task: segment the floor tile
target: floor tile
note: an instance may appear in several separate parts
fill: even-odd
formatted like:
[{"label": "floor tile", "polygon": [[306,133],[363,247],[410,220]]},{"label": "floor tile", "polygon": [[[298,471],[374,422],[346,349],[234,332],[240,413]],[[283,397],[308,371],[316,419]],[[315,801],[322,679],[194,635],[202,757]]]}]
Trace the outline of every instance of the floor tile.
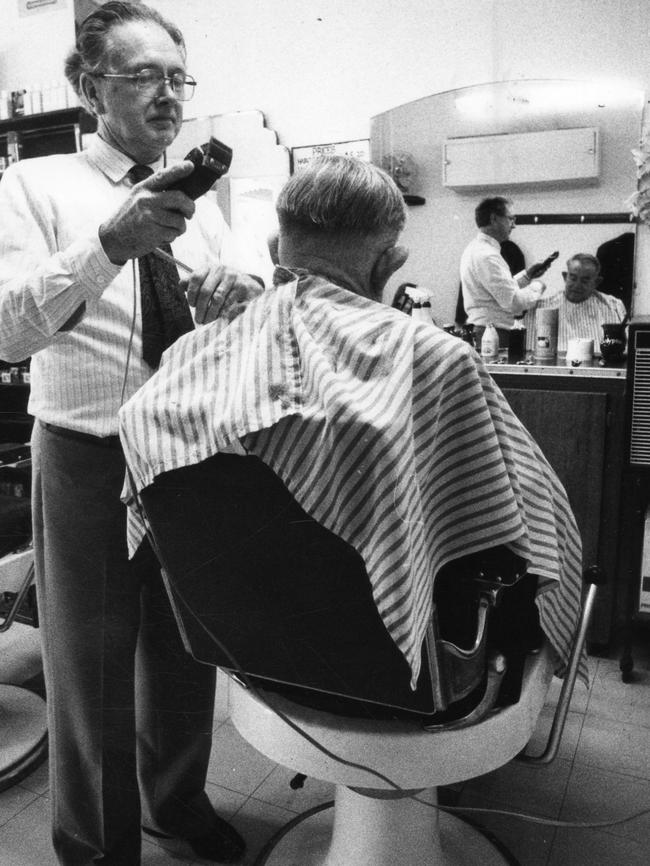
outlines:
[{"label": "floor tile", "polygon": [[572,830],[558,830],[547,866],[648,866],[648,849],[647,842],[640,844],[632,840],[625,840],[598,831]]},{"label": "floor tile", "polygon": [[165,849],[143,838],[142,847],[141,866],[191,866],[202,861],[197,861],[195,856],[188,846],[184,846],[178,851]]},{"label": "floor tile", "polygon": [[232,823],[246,840],[247,850],[241,866],[250,866],[255,860],[262,849],[279,830],[296,817],[294,813],[261,801],[250,798],[235,816]]},{"label": "floor tile", "polygon": [[602,717],[650,728],[650,669],[637,669],[634,682],[626,683],[622,681],[619,666],[616,660],[602,659],[590,695],[588,707],[589,715]]},{"label": "floor tile", "polygon": [[230,722],[226,722],[214,733],[212,750],[208,772],[208,780],[214,784],[248,795],[254,791],[272,771],[276,764],[259,753],[242,738]]},{"label": "floor tile", "polygon": [[4,825],[30,804],[39,794],[28,790],[20,785],[16,785],[0,793],[0,826]]},{"label": "floor tile", "polygon": [[551,765],[542,767],[531,767],[517,761],[513,761],[495,771],[468,782],[464,787],[459,799],[460,805],[474,805],[478,798],[482,801],[488,799],[494,804],[544,817],[557,817],[560,813],[571,769],[571,763],[558,757]]},{"label": "floor tile", "polygon": [[[532,823],[493,811],[497,807],[492,800],[475,797],[472,802],[473,806],[490,810],[489,812],[459,813],[473,823],[483,828],[493,835],[519,861],[527,866],[546,866],[556,832],[554,827],[538,823]],[[527,804],[521,802],[518,811],[523,810]],[[576,866],[573,862],[570,866]]]},{"label": "floor tile", "polygon": [[583,725],[574,761],[578,764],[593,766],[645,779],[650,779],[650,732],[647,727],[641,727],[610,719],[588,714]]},{"label": "floor tile", "polygon": [[302,788],[292,789],[289,783],[296,775],[294,771],[277,765],[269,775],[255,791],[253,796],[257,799],[296,813],[301,813],[315,806],[333,799],[335,786],[331,783],[311,778],[306,779]]},{"label": "floor tile", "polygon": [[600,829],[599,831],[645,844],[650,837],[650,781],[631,778],[630,776],[602,770],[597,768],[577,765],[573,768],[561,814],[562,820],[585,822],[611,821],[634,815],[646,809],[645,814],[628,821]]},{"label": "floor tile", "polygon": [[20,786],[28,790],[41,795],[47,794],[49,787],[49,771],[47,759],[34,771],[20,782]]},{"label": "floor tile", "polygon": [[217,814],[229,821],[234,815],[244,804],[248,798],[247,794],[234,791],[208,781],[206,784],[206,792]]},{"label": "floor tile", "polygon": [[37,797],[34,801],[11,820],[0,828],[0,866],[58,866],[51,842],[50,819],[50,808],[48,800],[43,797]]}]

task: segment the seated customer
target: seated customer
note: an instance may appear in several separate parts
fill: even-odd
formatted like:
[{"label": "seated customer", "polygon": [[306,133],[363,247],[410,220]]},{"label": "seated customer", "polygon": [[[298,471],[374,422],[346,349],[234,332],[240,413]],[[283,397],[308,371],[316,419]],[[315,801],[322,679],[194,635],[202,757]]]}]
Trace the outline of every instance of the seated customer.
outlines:
[{"label": "seated customer", "polygon": [[[397,243],[407,215],[401,193],[387,174],[372,164],[346,157],[328,157],[291,176],[278,197],[279,259],[273,286],[231,323],[218,320],[180,339],[165,355],[160,371],[120,410],[120,432],[130,470],[127,502],[162,473],[201,462],[221,451],[256,456],[272,469],[307,513],[354,548],[364,560],[377,609],[387,630],[411,668],[412,686],[417,681],[423,641],[432,618],[432,582],[446,563],[473,552],[504,545],[527,562],[530,571],[539,576],[537,600],[541,624],[563,669],[578,613],[581,588],[581,542],[565,492],[536,444],[514,415],[477,354],[462,341],[379,302],[387,279],[406,261],[408,251]],[[132,542],[143,529],[132,520]]]},{"label": "seated customer", "polygon": [[[562,274],[564,281],[564,288],[558,292],[542,298],[537,308],[558,308],[558,338],[557,349],[558,353],[566,353],[569,339],[580,338],[594,340],[594,353],[600,355],[600,344],[603,338],[602,324],[622,322],[627,314],[622,300],[597,290],[601,281],[599,260],[594,255],[578,253],[567,259],[567,268]],[[525,325],[527,329],[527,349],[534,351],[536,336],[536,310],[530,310],[525,317]]]}]

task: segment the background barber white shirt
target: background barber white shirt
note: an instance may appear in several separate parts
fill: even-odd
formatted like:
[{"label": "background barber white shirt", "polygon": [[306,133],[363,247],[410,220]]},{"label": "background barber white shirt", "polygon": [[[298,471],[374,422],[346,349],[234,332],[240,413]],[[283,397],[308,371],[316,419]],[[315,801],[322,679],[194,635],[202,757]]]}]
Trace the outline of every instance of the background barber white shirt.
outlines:
[{"label": "background barber white shirt", "polygon": [[513,277],[505,260],[501,255],[499,241],[480,231],[477,236],[466,247],[461,257],[460,272],[464,306],[470,323],[483,326],[491,323],[500,328],[508,329],[513,326],[514,316],[519,315],[536,304],[544,289],[544,284],[536,280],[530,281],[524,270]]}]

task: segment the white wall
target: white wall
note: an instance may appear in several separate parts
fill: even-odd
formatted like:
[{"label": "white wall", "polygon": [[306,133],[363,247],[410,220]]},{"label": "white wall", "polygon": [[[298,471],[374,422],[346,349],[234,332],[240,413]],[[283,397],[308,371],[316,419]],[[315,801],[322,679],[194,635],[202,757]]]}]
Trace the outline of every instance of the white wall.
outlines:
[{"label": "white wall", "polygon": [[[392,107],[440,91],[479,82],[515,78],[618,78],[650,92],[650,2],[641,0],[421,0],[150,0],[151,4],[182,26],[188,44],[190,69],[200,82],[195,100],[187,105],[187,117],[246,109],[260,109],[287,147],[368,137],[371,117]],[[0,29],[0,88],[7,89],[60,77],[63,58],[74,39],[73,0],[63,10],[18,18],[16,0],[2,0],[3,25]],[[650,231],[643,226],[639,233],[643,254],[639,279],[650,302]]]},{"label": "white wall", "polygon": [[[490,80],[545,77],[558,78],[619,77],[650,90],[650,66],[647,34],[650,30],[650,4],[645,0],[469,0],[283,0],[150,0],[150,4],[181,25],[189,47],[189,67],[200,83],[195,100],[187,105],[189,117],[251,108],[261,110],[286,146],[368,137],[370,116],[405,102],[443,90]],[[74,38],[73,0],[62,9],[19,18],[17,0],[2,0],[3,21],[0,30],[0,85],[4,90],[61,76],[62,61]]]},{"label": "white wall", "polygon": [[[187,117],[245,109],[260,109],[286,146],[368,137],[370,117],[394,106],[447,89],[490,80],[545,77],[558,78],[618,77],[650,90],[650,66],[647,34],[650,30],[650,4],[645,0],[479,0],[297,0],[150,0],[150,4],[182,26],[188,45],[189,67],[200,82],[195,99],[187,107]],[[73,0],[62,9],[19,18],[17,0],[2,0],[3,21],[0,30],[0,85],[4,90],[61,76],[62,61],[74,38]]]},{"label": "white wall", "polygon": [[0,0],[2,23],[0,27],[0,89],[10,91],[64,80],[63,69],[64,56],[74,42],[74,0],[64,0],[65,5],[53,10],[47,8],[36,14],[20,16],[18,0]]}]

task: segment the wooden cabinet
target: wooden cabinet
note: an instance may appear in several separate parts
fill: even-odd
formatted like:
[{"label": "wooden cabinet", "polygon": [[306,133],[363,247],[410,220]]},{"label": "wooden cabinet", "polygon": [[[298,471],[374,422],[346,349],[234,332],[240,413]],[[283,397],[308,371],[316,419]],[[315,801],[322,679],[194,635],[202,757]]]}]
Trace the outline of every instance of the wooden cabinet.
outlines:
[{"label": "wooden cabinet", "polygon": [[500,374],[494,370],[493,375],[513,409],[540,446],[565,488],[582,536],[584,565],[599,564],[608,576],[608,584],[600,589],[588,637],[593,652],[609,645],[618,615],[625,579],[619,542],[624,431],[624,378],[589,377]]}]

